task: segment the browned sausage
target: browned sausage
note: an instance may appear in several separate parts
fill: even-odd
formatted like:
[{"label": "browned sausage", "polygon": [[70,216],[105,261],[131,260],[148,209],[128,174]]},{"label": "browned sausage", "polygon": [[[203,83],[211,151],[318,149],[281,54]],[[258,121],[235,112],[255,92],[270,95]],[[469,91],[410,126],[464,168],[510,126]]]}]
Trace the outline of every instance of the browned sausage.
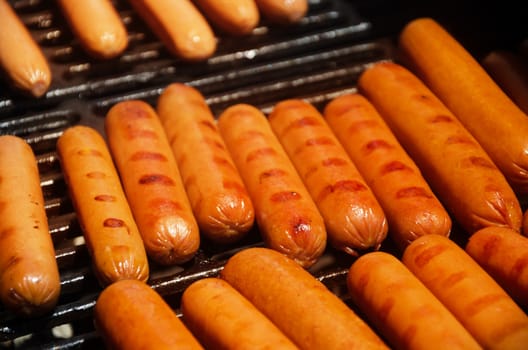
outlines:
[{"label": "browned sausage", "polygon": [[248,34],[258,25],[260,18],[259,11],[254,0],[195,0],[195,1],[206,17],[215,25],[222,30],[233,35],[241,35]]},{"label": "browned sausage", "polygon": [[297,22],[305,16],[309,7],[308,0],[255,0],[256,3],[262,15],[271,21],[283,24],[288,24]]}]

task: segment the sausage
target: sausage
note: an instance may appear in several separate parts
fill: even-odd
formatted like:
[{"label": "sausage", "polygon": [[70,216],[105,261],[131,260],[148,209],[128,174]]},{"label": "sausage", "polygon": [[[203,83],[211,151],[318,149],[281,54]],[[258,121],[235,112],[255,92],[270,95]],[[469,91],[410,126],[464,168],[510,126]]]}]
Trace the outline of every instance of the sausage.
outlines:
[{"label": "sausage", "polygon": [[309,7],[308,0],[255,0],[259,10],[264,17],[273,22],[284,24],[289,24],[298,22],[307,14]]},{"label": "sausage", "polygon": [[254,0],[195,0],[195,2],[205,15],[212,23],[225,32],[232,35],[244,35],[248,34],[258,25],[260,18],[259,11]]},{"label": "sausage", "polygon": [[123,349],[150,349],[154,350],[173,349],[204,349],[166,301],[154,290],[147,284],[141,281],[131,279],[118,281],[105,288],[99,295],[94,308],[94,323],[105,344],[109,348],[117,350]]},{"label": "sausage", "polygon": [[253,204],[245,186],[220,135],[213,115],[200,92],[192,87],[177,83],[173,83],[165,88],[158,100],[157,111],[169,140],[179,168],[195,216],[202,233],[212,241],[222,243],[230,243],[240,240],[253,227],[255,214]]},{"label": "sausage", "polygon": [[128,44],[128,33],[118,13],[110,0],[97,0],[76,2],[67,0],[59,0],[58,5],[70,27],[74,35],[84,50],[93,57],[101,59],[108,59],[113,58],[121,54],[126,48]]},{"label": "sausage", "polygon": [[69,128],[60,136],[57,142],[57,150],[65,181],[82,231],[84,235],[87,249],[92,258],[95,274],[100,284],[105,286],[118,280],[131,278],[146,281],[149,275],[149,267],[144,245],[133,217],[107,146],[103,138],[96,130],[86,126],[78,125]]},{"label": "sausage", "polygon": [[253,247],[238,252],[229,259],[220,273],[220,277],[225,280],[236,289],[283,331],[298,346],[303,349],[389,349],[377,335],[352,309],[334,294],[323,284],[293,260],[282,254],[269,248]]},{"label": "sausage", "polygon": [[191,0],[130,0],[131,4],[153,32],[161,41],[169,52],[177,57],[187,61],[201,61],[206,59],[213,55],[217,45],[215,36],[209,24],[203,16],[194,5]]},{"label": "sausage", "polygon": [[298,172],[320,211],[325,221],[329,241],[336,248],[352,255],[356,255],[369,249],[378,249],[386,237],[388,229],[385,215],[374,195],[317,109],[309,103],[301,100],[292,99],[283,101],[275,105],[268,119],[273,130]]},{"label": "sausage", "polygon": [[508,228],[492,227],[488,227],[478,231],[471,236],[465,248],[466,252],[505,289],[516,302],[522,307],[528,307],[528,238],[520,235],[516,232]]},{"label": "sausage", "polygon": [[454,315],[483,347],[487,349],[524,349],[528,341],[528,317],[506,292],[460,247],[450,239],[439,235],[427,235],[418,238],[407,247],[402,258],[403,262],[422,282]]},{"label": "sausage", "polygon": [[371,102],[385,120],[400,142],[414,160],[423,173],[426,179],[446,208],[468,234],[487,226],[501,226],[520,231],[522,219],[522,212],[519,201],[508,182],[479,143],[450,110],[412,73],[401,65],[389,62],[381,62],[372,66],[361,74],[358,84],[359,89]]},{"label": "sausage", "polygon": [[430,18],[418,18],[408,23],[401,32],[399,38],[399,49],[406,63],[457,117],[479,142],[506,177],[518,195],[528,194],[528,122],[528,117],[507,96],[463,46],[437,22]]},{"label": "sausage", "polygon": [[122,182],[127,198],[146,249],[148,256],[161,265],[171,265],[186,262],[194,256],[200,245],[199,230],[183,185],[175,159],[158,116],[151,106],[140,100],[130,100],[117,103],[106,113],[105,128],[111,152]]},{"label": "sausage", "polygon": [[422,175],[421,171],[396,138],[372,104],[361,94],[355,93],[343,95],[332,100],[324,108],[324,118],[374,193],[382,207],[387,219],[389,230],[388,235],[401,251],[416,238],[426,234],[437,234],[449,237],[452,227],[451,218]]},{"label": "sausage", "polygon": [[481,347],[462,325],[438,299],[394,256],[385,252],[379,251],[365,254],[357,259],[350,267],[347,277],[347,286],[353,302],[357,305],[379,331],[388,341],[390,345],[397,349],[423,349],[430,348],[432,344],[438,349],[481,349]]},{"label": "sausage", "polygon": [[184,322],[191,331],[204,346],[209,349],[288,349],[293,350],[299,348],[288,338],[264,315],[235,289],[225,281],[219,278],[212,277],[198,280],[194,282],[184,291],[181,301],[181,308]]},{"label": "sausage", "polygon": [[32,317],[51,311],[57,303],[61,290],[59,272],[55,256],[54,246],[49,231],[43,196],[36,159],[30,146],[21,138],[9,135],[0,136],[0,252],[0,300],[4,306],[19,315]]},{"label": "sausage", "polygon": [[0,22],[3,28],[0,32],[0,64],[9,79],[17,89],[34,97],[40,97],[46,93],[51,85],[52,75],[48,62],[40,48],[34,40],[30,33],[11,6],[7,0],[0,0]]},{"label": "sausage", "polygon": [[288,256],[307,269],[316,262],[326,248],[327,234],[324,221],[313,200],[283,148],[274,134],[265,115],[255,107],[244,104],[237,104],[226,109],[218,118],[218,128],[232,157],[245,183],[255,208],[257,226],[267,246]]}]

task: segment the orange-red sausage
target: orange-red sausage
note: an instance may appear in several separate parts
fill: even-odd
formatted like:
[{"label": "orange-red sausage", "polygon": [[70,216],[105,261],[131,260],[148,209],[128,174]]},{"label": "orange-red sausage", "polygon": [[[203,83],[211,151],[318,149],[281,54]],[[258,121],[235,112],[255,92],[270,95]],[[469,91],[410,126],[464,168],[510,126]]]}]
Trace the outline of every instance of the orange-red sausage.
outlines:
[{"label": "orange-red sausage", "polygon": [[118,103],[111,108],[106,116],[105,126],[108,142],[130,206],[144,243],[148,256],[162,265],[170,265],[188,261],[194,256],[200,245],[199,230],[183,185],[175,159],[158,116],[150,105],[140,100],[131,100]]},{"label": "orange-red sausage", "polygon": [[255,0],[256,3],[262,15],[271,21],[283,24],[288,24],[300,21],[306,14],[309,8],[308,0]]},{"label": "orange-red sausage", "polygon": [[487,349],[524,349],[528,343],[528,317],[506,292],[460,247],[450,239],[439,235],[426,235],[417,239],[408,246],[403,255],[403,262],[425,285],[455,316],[482,346]]},{"label": "orange-red sausage", "polygon": [[135,280],[122,280],[114,283],[102,291],[97,300],[94,310],[95,325],[103,340],[108,347],[115,350],[144,349],[160,350],[179,349],[197,350],[203,348],[166,301],[146,283]]},{"label": "orange-red sausage", "polygon": [[177,162],[192,207],[199,226],[204,235],[215,242],[231,243],[240,239],[253,227],[255,215],[253,205],[244,184],[218,131],[215,120],[204,98],[198,90],[183,84],[175,83],[166,87],[159,98],[157,105],[157,111],[167,135]]},{"label": "orange-red sausage", "polygon": [[215,36],[209,24],[203,16],[194,5],[191,0],[129,0],[137,12],[166,47],[170,53],[185,60],[192,61],[199,61],[207,59],[214,54],[217,45]]},{"label": "orange-red sausage", "polygon": [[357,93],[343,95],[331,101],[324,109],[324,115],[325,119],[376,196],[384,211],[387,218],[389,229],[389,235],[401,251],[411,242],[418,237],[427,234],[450,235],[452,224],[451,218],[422,175],[419,169],[403,148],[377,111],[365,97]]},{"label": "orange-red sausage", "polygon": [[232,35],[241,35],[248,34],[258,25],[260,18],[259,11],[254,0],[195,0],[198,6],[203,12],[206,17],[215,25],[222,30]]},{"label": "orange-red sausage", "polygon": [[523,307],[528,307],[528,238],[520,235],[517,232],[507,228],[493,227],[488,227],[475,232],[470,238],[465,248],[466,252],[504,288],[512,297],[517,303]]},{"label": "orange-red sausage", "polygon": [[59,0],[58,4],[73,33],[85,51],[96,58],[107,59],[115,57],[121,54],[126,48],[128,44],[128,33],[118,13],[110,0],[70,1],[72,0]]},{"label": "orange-red sausage", "polygon": [[418,18],[408,23],[401,33],[399,39],[399,48],[411,68],[457,117],[474,136],[501,170],[518,194],[528,194],[528,117],[514,104],[463,46],[437,22],[430,18]]},{"label": "orange-red sausage", "polygon": [[219,116],[218,125],[221,134],[246,185],[255,207],[257,225],[267,246],[285,254],[306,268],[313,265],[323,253],[326,246],[327,235],[323,219],[308,191],[272,130],[265,115],[255,107],[244,104],[239,104],[228,108]]},{"label": "orange-red sausage", "polygon": [[237,253],[229,259],[219,275],[248,299],[302,349],[387,349],[386,345],[362,319],[355,314],[353,310],[334,294],[323,284],[291,259],[271,249],[265,248],[248,248]]},{"label": "orange-red sausage", "polygon": [[294,350],[299,348],[277,328],[277,327],[252,304],[235,289],[225,281],[219,278],[204,278],[193,283],[185,290],[182,296],[181,305],[183,320],[187,326],[202,344],[209,349],[285,349]]},{"label": "orange-red sausage", "polygon": [[380,62],[370,67],[359,77],[358,88],[372,103],[419,167],[430,185],[450,213],[469,234],[485,226],[501,226],[520,231],[522,219],[522,213],[519,201],[504,176],[478,142],[446,106],[412,73],[401,65],[389,62]]},{"label": "orange-red sausage", "polygon": [[21,138],[14,136],[0,136],[0,300],[4,306],[18,314],[26,316],[34,316],[50,311],[57,303],[60,293],[60,278],[53,244],[48,227],[48,221],[45,210],[37,163],[31,147]]},{"label": "orange-red sausage", "polygon": [[387,340],[390,345],[396,349],[481,349],[481,347],[463,326],[439,300],[394,256],[388,253],[379,251],[368,253],[360,257],[351,265],[347,278],[347,285],[353,302],[368,318],[376,328]]},{"label": "orange-red sausage", "polygon": [[5,72],[9,79],[16,88],[35,97],[40,97],[46,93],[50,86],[52,78],[52,74],[47,60],[40,48],[34,40],[28,30],[21,21],[7,0],[0,0],[0,23],[2,23],[2,30],[0,30],[0,66]]},{"label": "orange-red sausage", "polygon": [[268,118],[270,125],[293,163],[324,218],[330,243],[336,248],[353,255],[368,249],[378,249],[387,235],[388,227],[384,213],[374,195],[317,109],[307,102],[300,100],[287,100],[279,103],[275,106]]},{"label": "orange-red sausage", "polygon": [[107,146],[103,138],[94,128],[79,125],[68,128],[57,141],[57,149],[65,180],[82,230],[85,238],[86,246],[91,256],[94,266],[95,275],[103,286],[122,279],[135,279],[146,281],[149,275],[149,267],[144,245],[126,198]]}]

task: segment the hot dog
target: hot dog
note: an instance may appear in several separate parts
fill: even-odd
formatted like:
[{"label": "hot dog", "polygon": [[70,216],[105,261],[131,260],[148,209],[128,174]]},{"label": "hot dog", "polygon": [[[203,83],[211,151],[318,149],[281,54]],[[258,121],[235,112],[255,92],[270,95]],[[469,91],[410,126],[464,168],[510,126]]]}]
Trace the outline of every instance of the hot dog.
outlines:
[{"label": "hot dog", "polygon": [[465,248],[466,252],[504,288],[517,303],[523,307],[528,307],[528,238],[520,235],[511,229],[495,227],[488,227],[478,231],[471,236]]},{"label": "hot dog", "polygon": [[96,58],[107,59],[115,57],[121,54],[126,48],[128,44],[127,31],[119,15],[110,0],[84,1],[77,2],[66,0],[59,0],[58,4],[73,33],[85,51]]},{"label": "hot dog", "polygon": [[324,108],[324,115],[325,119],[376,196],[383,209],[387,219],[389,228],[389,235],[401,251],[410,243],[418,237],[427,234],[437,234],[445,236],[449,236],[452,226],[451,218],[422,175],[419,169],[403,148],[377,111],[365,97],[359,94],[347,94],[333,100]]},{"label": "hot dog", "polygon": [[372,66],[361,74],[358,84],[359,89],[372,103],[419,167],[432,188],[451,214],[468,234],[487,226],[501,226],[520,231],[522,219],[522,213],[519,201],[504,176],[478,142],[453,114],[415,75],[401,65],[389,62],[381,62]]},{"label": "hot dog", "polygon": [[353,301],[369,319],[381,334],[386,337],[390,345],[397,349],[425,349],[433,347],[440,349],[481,349],[481,347],[462,325],[438,299],[394,256],[382,251],[368,253],[360,257],[351,265],[347,278],[347,286]]},{"label": "hot dog", "polygon": [[285,100],[275,105],[268,119],[273,130],[298,172],[320,211],[325,222],[330,243],[336,248],[353,255],[368,249],[378,249],[387,235],[388,228],[385,216],[376,198],[317,109],[307,102],[300,100]]},{"label": "hot dog", "polygon": [[95,325],[103,340],[108,347],[115,350],[142,349],[162,350],[177,349],[203,349],[197,340],[163,298],[146,283],[135,280],[120,280],[105,288],[98,297],[94,310]]},{"label": "hot dog", "polygon": [[406,63],[445,104],[474,136],[501,170],[518,194],[528,194],[528,132],[528,118],[507,96],[463,46],[437,22],[430,18],[419,18],[408,23],[401,33],[399,39],[399,48]]},{"label": "hot dog", "polygon": [[109,284],[122,279],[135,279],[146,281],[149,275],[149,268],[145,248],[132,214],[108,149],[104,140],[98,132],[90,127],[78,125],[69,128],[60,136],[57,142],[57,149],[60,162],[78,220],[85,238],[86,246],[92,258],[95,274],[102,286]]},{"label": "hot dog", "polygon": [[524,349],[528,341],[528,317],[523,311],[495,281],[460,247],[450,239],[439,235],[427,235],[418,238],[407,247],[403,255],[402,261],[453,314],[485,349]]},{"label": "hot dog", "polygon": [[238,104],[228,108],[218,117],[218,126],[221,134],[245,183],[255,207],[257,225],[264,240],[268,246],[288,256],[304,267],[308,267],[314,264],[322,254],[326,246],[327,235],[324,221],[314,202],[284,150],[274,134],[265,115],[255,107],[243,104]]},{"label": "hot dog", "polygon": [[216,39],[210,26],[206,20],[190,0],[129,0],[137,12],[143,19],[154,33],[162,42],[170,53],[185,60],[192,61],[199,61],[204,60],[213,55],[216,49]]},{"label": "hot dog", "polygon": [[131,100],[117,103],[107,113],[105,121],[105,129],[112,155],[117,167],[130,206],[144,243],[148,256],[162,265],[170,265],[188,261],[195,255],[200,243],[199,230],[183,185],[175,159],[160,121],[152,107],[143,101]]},{"label": "hot dog", "polygon": [[44,206],[44,200],[40,183],[39,172],[34,154],[30,146],[22,139],[15,136],[6,135],[0,137],[0,252],[0,300],[5,307],[20,315],[27,316],[36,316],[47,312],[53,309],[57,302],[60,294],[60,278],[53,244],[48,227],[48,222]]},{"label": "hot dog", "polygon": [[26,27],[21,21],[7,0],[0,0],[0,23],[2,23],[2,30],[0,30],[0,65],[5,72],[8,78],[16,88],[35,97],[40,97],[45,94],[49,88],[51,83],[52,75],[48,62],[46,58]]},{"label": "hot dog", "polygon": [[173,83],[165,88],[158,100],[157,111],[169,140],[179,168],[195,216],[201,231],[204,235],[213,241],[222,243],[232,243],[242,238],[253,226],[255,217],[253,205],[244,184],[218,131],[214,117],[200,92],[192,87],[177,83]]},{"label": "hot dog", "polygon": [[256,3],[262,15],[271,21],[283,24],[288,24],[297,22],[305,16],[308,11],[308,0],[255,0]]},{"label": "hot dog", "polygon": [[224,280],[217,278],[205,278],[192,283],[184,292],[182,296],[181,305],[184,323],[204,346],[209,349],[232,349],[236,348],[245,349],[299,349],[277,327],[252,304]]},{"label": "hot dog", "polygon": [[258,25],[260,18],[259,11],[254,0],[195,0],[198,6],[203,12],[206,17],[216,26],[227,33],[234,35],[241,35],[248,34]]},{"label": "hot dog", "polygon": [[323,284],[291,259],[276,251],[266,248],[248,248],[237,253],[230,258],[220,273],[220,277],[224,279],[242,294],[273,322],[292,340],[302,349],[388,349],[385,344],[359,316]]}]

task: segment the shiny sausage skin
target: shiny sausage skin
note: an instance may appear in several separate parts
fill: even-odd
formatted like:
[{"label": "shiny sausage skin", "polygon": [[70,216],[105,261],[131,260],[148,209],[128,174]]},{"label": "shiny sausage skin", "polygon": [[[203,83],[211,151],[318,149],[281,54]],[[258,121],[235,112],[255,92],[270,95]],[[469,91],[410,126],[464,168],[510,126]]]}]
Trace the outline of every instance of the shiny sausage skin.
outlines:
[{"label": "shiny sausage skin", "polygon": [[308,267],[314,264],[322,254],[326,246],[327,234],[323,218],[293,165],[272,130],[265,115],[261,111],[250,105],[238,104],[228,108],[218,117],[218,126],[221,134],[246,185],[255,207],[257,225],[266,245],[296,260],[302,267]]},{"label": "shiny sausage skin", "polygon": [[50,86],[52,78],[52,74],[47,60],[39,47],[24,24],[19,18],[7,0],[0,0],[0,21],[2,28],[0,31],[0,66],[5,72],[7,76],[14,86],[23,92],[29,94],[34,97],[40,97],[46,93]]},{"label": "shiny sausage skin", "polygon": [[78,125],[69,128],[58,138],[57,149],[64,176],[85,240],[87,248],[93,261],[95,274],[102,286],[109,284],[122,279],[135,279],[146,281],[149,275],[149,266],[144,246],[108,149],[104,140],[98,132],[90,127]]},{"label": "shiny sausage skin", "polygon": [[385,215],[374,195],[321,115],[316,108],[307,102],[300,100],[287,100],[277,103],[268,118],[270,124],[277,137],[297,170],[324,218],[330,243],[336,248],[353,255],[357,254],[368,249],[378,249],[387,235],[388,228]]},{"label": "shiny sausage skin", "polygon": [[130,100],[117,103],[107,113],[105,121],[105,130],[112,155],[117,168],[130,206],[144,243],[148,256],[162,265],[172,265],[188,261],[194,256],[200,245],[199,230],[183,185],[175,159],[158,116],[150,105],[140,100]]},{"label": "shiny sausage skin", "polygon": [[194,5],[191,0],[130,0],[130,2],[137,12],[162,42],[170,53],[184,60],[191,61],[201,61],[206,59],[213,55],[217,45],[215,36],[209,24],[203,16]]},{"label": "shiny sausage skin", "polygon": [[0,136],[0,300],[4,306],[19,315],[32,317],[51,311],[57,303],[61,290],[59,272],[55,256],[55,251],[48,227],[48,221],[45,210],[37,163],[31,147],[21,138],[9,135]]},{"label": "shiny sausage skin", "polygon": [[253,204],[248,194],[244,184],[218,131],[214,117],[206,103],[204,98],[198,90],[184,84],[174,83],[165,88],[158,100],[157,110],[170,143],[178,165],[196,219],[203,235],[215,242],[222,243],[232,243],[241,239],[253,227],[255,214]]},{"label": "shiny sausage skin", "polygon": [[80,44],[86,52],[96,58],[107,59],[115,57],[121,54],[126,48],[128,44],[128,33],[118,13],[110,0],[70,1],[72,0],[58,0],[58,4],[74,35],[78,39]]},{"label": "shiny sausage skin", "polygon": [[449,237],[452,227],[452,220],[442,204],[435,195],[422,175],[420,170],[404,149],[371,103],[362,95],[355,93],[340,96],[331,101],[324,109],[324,115],[325,119],[376,196],[384,211],[387,218],[389,229],[389,236],[401,251],[416,238],[426,234],[437,234]]},{"label": "shiny sausage skin", "polygon": [[186,288],[182,296],[181,305],[184,322],[201,343],[208,349],[277,349],[292,350],[299,349],[275,325],[252,304],[235,289],[225,281],[219,278],[205,278],[196,281]]},{"label": "shiny sausage skin", "polygon": [[225,280],[242,294],[273,322],[292,340],[302,349],[387,349],[386,345],[354,311],[311,274],[285,255],[271,249],[258,247],[245,249],[237,253],[230,258],[220,273],[220,277]]},{"label": "shiny sausage skin", "polygon": [[94,318],[96,329],[100,333],[105,345],[114,350],[126,350],[135,349],[170,350],[175,349],[196,350],[204,349],[163,298],[146,283],[135,280],[120,280],[105,288],[98,297],[94,310]]},{"label": "shiny sausage skin", "polygon": [[309,8],[308,0],[255,0],[260,12],[262,13],[262,16],[273,22],[284,24],[289,24],[298,22],[305,16]]},{"label": "shiny sausage skin", "polygon": [[419,167],[430,185],[450,213],[468,234],[487,226],[501,226],[520,231],[522,219],[522,213],[519,201],[504,176],[478,142],[448,108],[412,73],[401,65],[389,62],[379,62],[362,73],[358,83],[359,91],[365,95],[372,103]]},{"label": "shiny sausage skin", "polygon": [[209,20],[220,29],[231,35],[242,35],[249,34],[258,25],[260,18],[259,11],[254,0],[195,0],[195,2]]},{"label": "shiny sausage skin", "polygon": [[528,118],[497,85],[482,67],[460,43],[436,21],[430,18],[418,18],[408,23],[400,33],[399,42],[399,49],[405,62],[443,102],[475,137],[508,180],[518,195],[528,194],[528,133]]}]

